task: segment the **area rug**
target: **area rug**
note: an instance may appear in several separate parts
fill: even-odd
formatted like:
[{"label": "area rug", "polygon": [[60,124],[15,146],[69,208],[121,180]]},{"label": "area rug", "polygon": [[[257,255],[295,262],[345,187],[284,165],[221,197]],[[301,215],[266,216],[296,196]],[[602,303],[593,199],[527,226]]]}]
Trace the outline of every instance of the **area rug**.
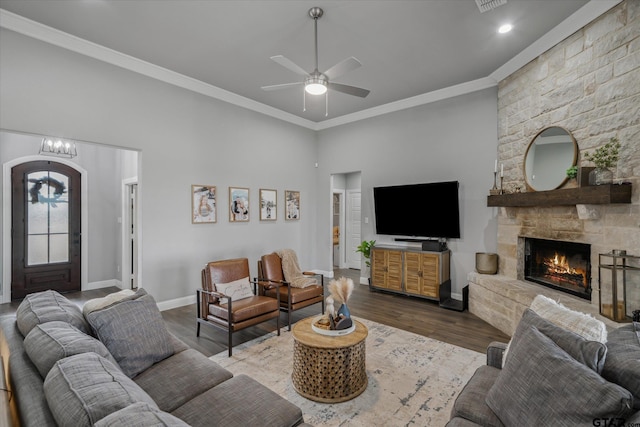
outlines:
[{"label": "area rug", "polygon": [[480,353],[364,319],[358,318],[369,330],[366,342],[366,367],[368,378],[368,388],[359,396],[349,401],[335,404],[318,403],[300,396],[293,387],[291,377],[293,358],[293,337],[284,327],[279,338],[274,332],[235,347],[231,358],[225,351],[210,358],[235,374],[247,374],[301,408],[306,422],[315,426],[444,426],[449,419],[452,405],[458,394],[477,368],[485,363],[485,355]]}]

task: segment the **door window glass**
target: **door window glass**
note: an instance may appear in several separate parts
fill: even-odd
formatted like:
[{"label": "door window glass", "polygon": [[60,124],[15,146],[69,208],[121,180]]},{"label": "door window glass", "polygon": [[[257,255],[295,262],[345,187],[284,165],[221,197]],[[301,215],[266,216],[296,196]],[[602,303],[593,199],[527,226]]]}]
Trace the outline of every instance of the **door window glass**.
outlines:
[{"label": "door window glass", "polygon": [[68,201],[68,177],[59,173],[46,171],[28,173],[27,198],[27,234],[28,256],[27,265],[34,265],[65,262],[69,262],[69,224]]}]

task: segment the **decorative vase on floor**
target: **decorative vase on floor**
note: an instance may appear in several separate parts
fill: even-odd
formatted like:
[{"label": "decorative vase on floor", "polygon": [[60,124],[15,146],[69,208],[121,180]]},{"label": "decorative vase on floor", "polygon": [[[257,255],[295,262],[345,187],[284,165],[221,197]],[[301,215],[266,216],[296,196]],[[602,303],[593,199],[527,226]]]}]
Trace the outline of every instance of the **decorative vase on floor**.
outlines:
[{"label": "decorative vase on floor", "polygon": [[611,184],[613,181],[613,173],[610,169],[603,167],[597,167],[589,173],[589,185],[598,185]]}]

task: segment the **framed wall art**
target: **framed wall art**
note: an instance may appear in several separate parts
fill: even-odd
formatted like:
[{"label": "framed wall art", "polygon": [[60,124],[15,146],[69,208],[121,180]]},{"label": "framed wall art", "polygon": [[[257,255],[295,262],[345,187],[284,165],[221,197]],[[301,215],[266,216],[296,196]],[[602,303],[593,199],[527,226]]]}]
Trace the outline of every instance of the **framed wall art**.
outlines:
[{"label": "framed wall art", "polygon": [[230,204],[229,217],[230,222],[248,222],[250,218],[249,203],[249,188],[233,187],[229,187],[229,200]]},{"label": "framed wall art", "polygon": [[216,187],[208,185],[191,185],[192,215],[192,224],[210,223],[214,223],[217,221],[216,210]]},{"label": "framed wall art", "polygon": [[285,190],[285,220],[298,220],[300,217],[300,191]]},{"label": "framed wall art", "polygon": [[273,221],[277,220],[277,191],[269,189],[260,189],[260,220],[269,221]]}]

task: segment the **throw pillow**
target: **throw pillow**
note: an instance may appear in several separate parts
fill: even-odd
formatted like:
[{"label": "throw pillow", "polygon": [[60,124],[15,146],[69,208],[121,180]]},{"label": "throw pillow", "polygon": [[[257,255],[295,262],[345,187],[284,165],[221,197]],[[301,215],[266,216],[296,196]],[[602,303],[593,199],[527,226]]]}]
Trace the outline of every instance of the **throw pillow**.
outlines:
[{"label": "throw pillow", "polygon": [[545,319],[565,329],[572,331],[589,340],[603,343],[607,343],[607,332],[606,325],[601,321],[587,314],[572,310],[559,303],[549,298],[542,295],[537,295],[531,304],[530,307],[534,312]]},{"label": "throw pillow", "polygon": [[188,427],[188,424],[176,417],[166,412],[164,412],[146,403],[135,403],[108,415],[93,425],[97,427],[146,426],[163,427]]},{"label": "throw pillow", "polygon": [[152,365],[172,355],[174,350],[169,334],[154,299],[151,295],[145,295],[137,299],[122,301],[101,310],[91,312],[88,316],[88,321],[100,340],[113,356],[122,370],[128,377],[132,378]]},{"label": "throw pillow", "polygon": [[577,361],[533,325],[527,325],[514,334],[511,351],[507,362],[486,396],[486,403],[505,425],[532,426],[554,425],[559,426],[592,425],[593,419],[610,418],[625,418],[633,412],[632,405],[633,398],[630,392],[615,384],[607,382],[598,373]]},{"label": "throw pillow", "polygon": [[[607,341],[607,332],[606,325],[601,321],[587,314],[572,310],[557,302],[543,295],[537,295],[532,302],[529,308],[541,317],[565,329],[575,333],[583,337],[588,340],[595,341],[605,344]],[[503,366],[510,349],[510,342],[503,355]]]},{"label": "throw pillow", "polygon": [[84,333],[68,323],[59,321],[52,321],[34,327],[25,338],[23,342],[25,350],[29,357],[36,367],[43,378],[45,378],[52,367],[59,360],[72,355],[90,352],[93,352],[105,358],[117,366],[116,362],[105,346],[95,338]]},{"label": "throw pillow", "polygon": [[604,367],[602,374],[604,378],[622,386],[631,392],[634,396],[634,400],[635,408],[640,410],[640,323],[634,321],[634,323],[623,326],[613,331],[609,335],[609,340],[607,344],[608,352]]},{"label": "throw pillow", "polygon": [[144,402],[157,409],[157,405],[153,401],[137,384],[127,377],[115,366],[109,361],[94,353],[83,353],[59,360],[51,369],[44,382],[44,392],[49,407],[58,425],[65,427],[91,426],[101,419],[110,414],[137,402]]},{"label": "throw pillow", "polygon": [[91,299],[85,302],[82,309],[83,314],[85,317],[91,312],[105,308],[110,305],[128,298],[134,296],[135,292],[129,289],[126,289],[110,294],[104,297],[100,298]]},{"label": "throw pillow", "polygon": [[[555,325],[539,316],[530,309],[527,309],[517,327],[514,336],[523,334],[527,328],[534,327],[551,340],[574,359],[584,365],[598,373],[601,373],[604,366],[607,353],[607,348],[604,344],[594,341],[589,341],[577,334]],[[509,354],[506,359],[506,363],[509,363],[510,357]]]},{"label": "throw pillow", "polygon": [[25,338],[29,332],[37,325],[51,321],[63,321],[71,324],[83,332],[90,333],[90,329],[79,307],[58,292],[51,290],[40,292],[27,295],[20,304],[16,312],[16,317],[17,327]]},{"label": "throw pillow", "polygon": [[[220,292],[231,297],[231,300],[234,301],[254,296],[254,294],[249,281],[249,277],[245,277],[228,283],[216,283],[215,288],[217,292]],[[227,298],[220,298],[220,304],[227,304]]]}]

